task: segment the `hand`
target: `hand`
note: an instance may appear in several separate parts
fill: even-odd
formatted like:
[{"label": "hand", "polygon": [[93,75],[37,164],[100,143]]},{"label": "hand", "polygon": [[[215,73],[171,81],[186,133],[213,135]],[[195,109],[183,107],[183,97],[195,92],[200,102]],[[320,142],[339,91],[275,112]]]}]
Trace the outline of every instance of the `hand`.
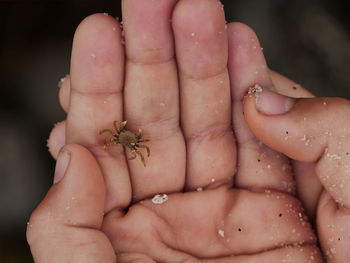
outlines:
[{"label": "hand", "polygon": [[[61,101],[68,112],[67,121],[54,130],[50,142],[54,153],[63,140],[62,131],[66,131],[65,142],[85,145],[96,158],[101,169],[86,150],[76,145],[65,146],[63,152],[69,151],[70,161],[63,179],[55,184],[31,218],[28,230],[28,240],[37,263],[50,257],[50,262],[72,261],[77,262],[115,262],[113,248],[120,262],[251,262],[293,262],[322,261],[316,245],[316,239],[299,202],[294,195],[294,182],[288,159],[259,142],[249,130],[244,120],[242,100],[248,89],[258,83],[263,86],[271,86],[271,79],[256,36],[247,26],[238,23],[230,24],[226,32],[222,7],[215,1],[208,0],[178,1],[123,1],[126,64],[124,69],[124,48],[121,41],[119,24],[113,18],[102,15],[94,15],[82,22],[75,35],[72,54],[71,77],[63,83]],[[128,120],[127,129],[134,131],[142,127],[151,151],[151,158],[146,158],[147,168],[138,160],[128,161],[124,155],[131,156],[129,149],[124,149],[119,145],[111,147],[108,152],[103,150],[103,136],[98,135],[99,131],[111,127],[113,120]],[[150,200],[154,195],[168,193],[168,200],[159,206]],[[69,96],[63,95],[69,89]],[[100,180],[103,173],[104,183]]]}]

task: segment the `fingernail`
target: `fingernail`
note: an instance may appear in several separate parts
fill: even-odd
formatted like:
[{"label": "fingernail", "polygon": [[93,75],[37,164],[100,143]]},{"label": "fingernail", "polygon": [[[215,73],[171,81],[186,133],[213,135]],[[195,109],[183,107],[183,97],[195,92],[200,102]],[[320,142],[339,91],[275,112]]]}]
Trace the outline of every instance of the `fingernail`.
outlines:
[{"label": "fingernail", "polygon": [[267,115],[276,115],[283,114],[289,111],[293,106],[295,102],[295,99],[276,93],[271,90],[267,88],[262,88],[258,85],[255,85],[254,89],[256,90],[255,94],[256,100],[256,107],[258,111],[263,113]]},{"label": "fingernail", "polygon": [[56,163],[54,178],[54,182],[53,183],[55,184],[61,181],[64,176],[70,161],[71,152],[65,149],[62,149],[59,153]]}]

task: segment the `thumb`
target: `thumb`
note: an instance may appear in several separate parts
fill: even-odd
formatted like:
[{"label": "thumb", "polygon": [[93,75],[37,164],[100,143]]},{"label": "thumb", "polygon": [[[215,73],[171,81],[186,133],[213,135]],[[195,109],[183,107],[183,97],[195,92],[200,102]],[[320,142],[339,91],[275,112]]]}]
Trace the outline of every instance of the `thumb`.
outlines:
[{"label": "thumb", "polygon": [[270,147],[283,153],[293,159],[304,162],[315,162],[315,171],[326,192],[323,193],[318,205],[317,223],[322,246],[325,250],[325,254],[332,258],[336,263],[350,256],[350,249],[348,242],[350,235],[350,219],[349,215],[350,201],[350,102],[340,98],[301,98],[297,99],[283,96],[256,85],[244,99],[244,108],[245,118],[251,131],[264,143]]},{"label": "thumb", "polygon": [[250,90],[250,94],[245,97],[244,106],[245,117],[249,127],[258,139],[270,147],[283,153],[293,159],[304,162],[316,162],[316,172],[321,182],[333,198],[342,204],[350,207],[350,102],[344,99],[338,98],[308,98],[296,99],[277,94],[266,88],[263,89],[259,87]]},{"label": "thumb", "polygon": [[67,145],[60,152],[57,160],[53,185],[43,200],[32,214],[27,227],[27,239],[31,249],[35,262],[115,262],[115,256],[114,251],[108,239],[100,230],[103,218],[105,195],[105,189],[102,174],[96,161],[90,152],[81,146],[77,145]]}]

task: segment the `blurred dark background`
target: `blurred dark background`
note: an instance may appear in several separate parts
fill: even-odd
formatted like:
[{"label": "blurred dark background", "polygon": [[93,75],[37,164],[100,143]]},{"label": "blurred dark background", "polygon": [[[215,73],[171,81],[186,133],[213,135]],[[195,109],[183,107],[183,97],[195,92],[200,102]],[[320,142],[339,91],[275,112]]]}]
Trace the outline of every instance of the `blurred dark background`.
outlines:
[{"label": "blurred dark background", "polygon": [[[70,50],[75,29],[83,18],[95,12],[106,12],[115,17],[121,17],[119,0],[29,1],[0,1],[0,108],[0,172],[1,176],[0,195],[0,262],[33,262],[25,238],[25,230],[29,215],[43,197],[51,184],[54,170],[54,162],[47,151],[46,143],[50,130],[55,123],[65,118],[63,111],[59,108],[57,82],[69,72]],[[294,1],[278,0],[223,0],[228,21],[241,21],[252,27],[259,37],[268,63],[271,68],[289,77],[302,85],[318,96],[339,96],[350,99],[350,21],[349,17],[350,1],[310,1],[298,0]]]}]

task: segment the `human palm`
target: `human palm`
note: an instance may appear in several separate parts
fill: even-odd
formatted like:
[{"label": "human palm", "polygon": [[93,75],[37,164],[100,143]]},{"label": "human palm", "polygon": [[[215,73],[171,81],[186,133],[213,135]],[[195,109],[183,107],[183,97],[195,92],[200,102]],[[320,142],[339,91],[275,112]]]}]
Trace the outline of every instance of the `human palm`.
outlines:
[{"label": "human palm", "polygon": [[[83,21],[76,33],[73,46],[71,67],[69,105],[67,96],[61,98],[62,106],[68,110],[67,120],[63,127],[66,131],[66,142],[84,145],[94,154],[101,168],[106,192],[105,198],[98,205],[104,204],[105,216],[95,216],[88,225],[101,230],[109,239],[119,262],[197,262],[280,262],[321,262],[320,252],[316,246],[317,241],[300,203],[295,197],[295,185],[289,159],[283,155],[270,149],[256,139],[249,130],[244,120],[242,100],[248,89],[258,83],[264,86],[272,86],[270,73],[266,66],[258,41],[252,31],[240,23],[231,24],[226,28],[222,6],[215,1],[130,1],[123,1],[125,43],[123,47],[118,21],[102,14],[92,16]],[[111,128],[114,120],[120,121],[127,120],[127,129],[136,132],[141,127],[151,152],[145,167],[139,159],[128,160],[132,155],[129,149],[119,145],[111,146],[106,152],[103,147],[104,136],[99,134],[100,129]],[[111,246],[98,246],[99,253],[92,252],[90,258],[98,254],[111,255]],[[151,198],[157,194],[167,194],[168,198],[163,204],[155,204]],[[109,243],[100,232],[93,232],[94,240]],[[308,93],[304,91],[298,91],[301,97]]]}]

